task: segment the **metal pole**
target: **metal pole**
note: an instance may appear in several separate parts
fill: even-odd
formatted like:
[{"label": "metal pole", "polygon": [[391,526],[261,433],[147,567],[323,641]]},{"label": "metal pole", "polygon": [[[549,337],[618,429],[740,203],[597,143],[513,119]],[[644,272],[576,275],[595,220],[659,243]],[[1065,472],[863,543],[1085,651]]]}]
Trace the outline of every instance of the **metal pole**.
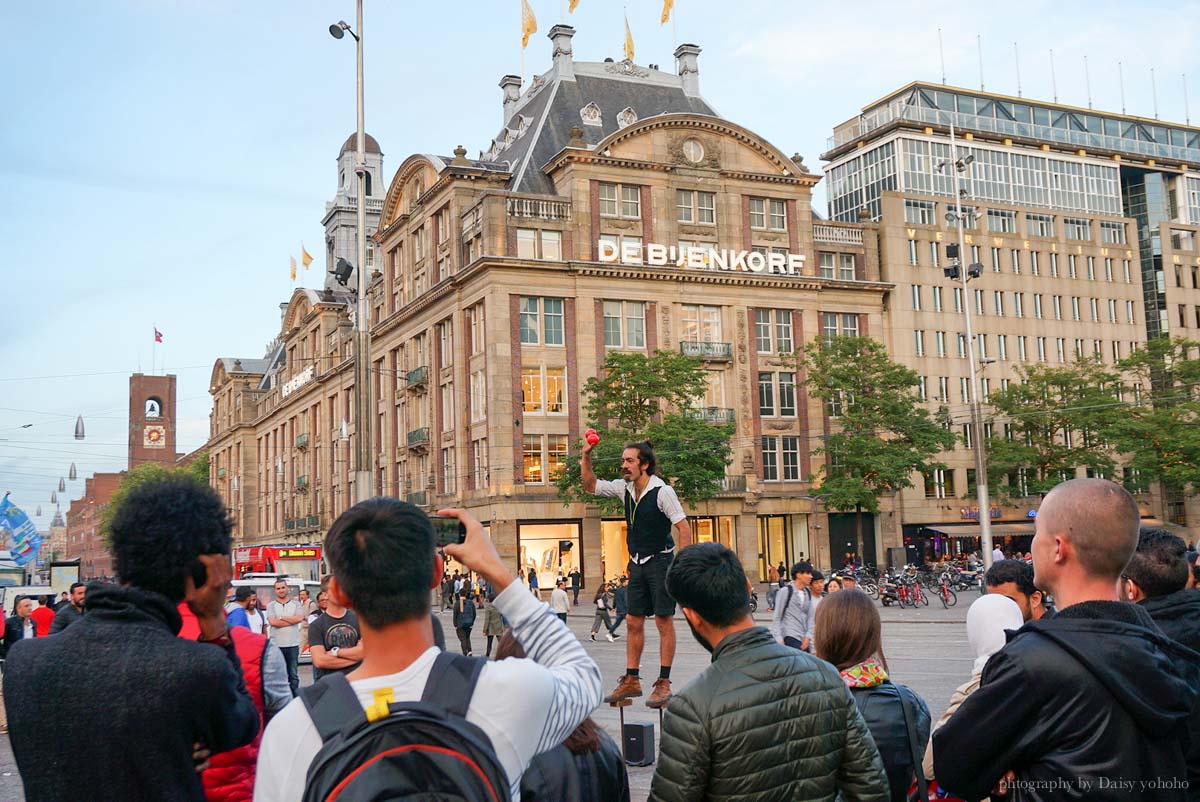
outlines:
[{"label": "metal pole", "polygon": [[976,363],[976,344],[974,339],[972,321],[972,299],[968,290],[967,256],[964,232],[965,221],[962,210],[956,138],[952,121],[950,125],[951,160],[955,175],[954,185],[960,260],[959,277],[962,285],[966,334],[968,349],[972,420],[974,431],[974,448],[981,541],[981,556],[986,570],[992,566],[992,538],[990,522],[990,505],[988,489],[985,447]]},{"label": "metal pole", "polygon": [[366,260],[365,184],[366,180],[364,111],[363,36],[363,0],[356,0],[356,32],[357,135],[356,146],[357,199],[357,296],[355,326],[355,480],[355,501],[360,502],[373,497],[372,442],[370,376],[370,338],[367,289],[369,279]]}]

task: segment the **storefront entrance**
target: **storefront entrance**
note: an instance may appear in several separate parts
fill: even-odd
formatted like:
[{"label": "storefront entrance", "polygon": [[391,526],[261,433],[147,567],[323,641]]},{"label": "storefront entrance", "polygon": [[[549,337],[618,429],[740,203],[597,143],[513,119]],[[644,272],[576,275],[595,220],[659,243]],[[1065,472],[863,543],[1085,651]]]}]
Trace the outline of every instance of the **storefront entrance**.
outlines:
[{"label": "storefront entrance", "polygon": [[769,566],[784,564],[786,574],[794,563],[809,558],[811,554],[809,543],[807,515],[763,515],[757,517],[759,582],[768,581]]},{"label": "storefront entrance", "polygon": [[860,543],[858,531],[858,515],[854,513],[829,513],[829,526],[830,565],[821,567],[828,567],[838,570],[844,567],[848,561],[852,560],[859,565],[878,565],[877,559],[875,528],[875,517],[872,513],[862,513],[862,535]]},{"label": "storefront entrance", "polygon": [[549,523],[518,523],[518,567],[525,572],[526,582],[530,571],[536,571],[539,590],[544,591],[552,590],[556,579],[560,576],[564,577],[577,566],[582,574],[584,570],[581,541],[581,524],[577,522],[553,522]]}]

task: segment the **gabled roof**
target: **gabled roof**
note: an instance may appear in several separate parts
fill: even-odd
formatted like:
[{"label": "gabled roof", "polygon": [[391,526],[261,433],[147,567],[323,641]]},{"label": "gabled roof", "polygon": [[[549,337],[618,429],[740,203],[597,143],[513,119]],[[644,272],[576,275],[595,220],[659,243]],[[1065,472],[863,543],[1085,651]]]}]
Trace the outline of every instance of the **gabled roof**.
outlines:
[{"label": "gabled roof", "polygon": [[685,95],[681,79],[676,75],[627,62],[573,62],[574,77],[563,79],[553,69],[536,78],[516,105],[511,119],[481,156],[481,162],[507,164],[514,174],[508,189],[521,192],[553,194],[553,186],[541,168],[567,145],[572,127],[581,128],[584,142],[593,145],[634,121],[666,113],[686,113],[720,117],[702,97]]}]

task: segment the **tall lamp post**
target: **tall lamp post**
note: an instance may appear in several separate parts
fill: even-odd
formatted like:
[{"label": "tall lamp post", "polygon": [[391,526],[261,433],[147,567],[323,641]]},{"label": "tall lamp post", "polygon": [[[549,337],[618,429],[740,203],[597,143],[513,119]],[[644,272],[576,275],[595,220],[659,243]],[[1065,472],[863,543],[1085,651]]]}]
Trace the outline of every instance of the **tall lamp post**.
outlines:
[{"label": "tall lamp post", "polygon": [[[972,300],[967,290],[969,280],[981,276],[983,268],[980,263],[970,263],[964,271],[960,266],[965,261],[966,249],[964,231],[966,220],[961,201],[967,193],[966,189],[959,186],[960,180],[975,158],[969,154],[962,158],[958,157],[953,119],[949,123],[951,166],[954,171],[955,211],[947,214],[947,218],[957,225],[957,260],[944,269],[947,277],[961,282],[962,286],[970,381],[972,426],[974,434],[973,446],[975,461],[977,500],[979,512],[982,557],[985,570],[992,565],[992,541],[985,441],[976,362],[976,345],[972,322]],[[948,166],[944,161],[938,167],[942,169]]]},{"label": "tall lamp post", "polygon": [[366,180],[364,111],[363,43],[361,37],[363,29],[363,11],[362,0],[356,0],[356,26],[352,29],[344,20],[329,26],[329,32],[335,39],[342,39],[348,32],[356,41],[356,60],[357,120],[355,169],[357,177],[357,294],[355,322],[355,406],[356,424],[354,478],[356,503],[373,497],[373,485],[370,395],[370,339],[367,294],[368,280],[366,260],[365,184]]}]

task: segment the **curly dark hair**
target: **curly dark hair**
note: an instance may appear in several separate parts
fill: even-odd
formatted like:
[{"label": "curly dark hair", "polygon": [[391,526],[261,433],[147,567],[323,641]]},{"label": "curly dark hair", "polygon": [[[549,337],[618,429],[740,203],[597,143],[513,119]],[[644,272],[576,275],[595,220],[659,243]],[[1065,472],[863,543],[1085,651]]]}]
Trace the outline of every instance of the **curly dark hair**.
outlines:
[{"label": "curly dark hair", "polygon": [[648,440],[643,441],[631,442],[625,445],[625,450],[632,449],[637,451],[639,463],[643,467],[643,471],[650,476],[656,475],[657,463],[652,443]]},{"label": "curly dark hair", "polygon": [[171,475],[149,481],[133,489],[120,504],[110,523],[111,549],[114,556],[116,574],[121,582],[162,594],[176,604],[185,597],[185,577],[192,575],[200,555],[230,553],[232,525],[223,502],[213,489],[188,476]]},{"label": "curly dark hair", "polygon": [[1028,597],[1039,591],[1034,582],[1034,570],[1032,566],[1020,560],[1009,559],[995,561],[985,574],[985,583],[987,587],[994,587],[1009,583],[1015,583],[1020,593]]}]

